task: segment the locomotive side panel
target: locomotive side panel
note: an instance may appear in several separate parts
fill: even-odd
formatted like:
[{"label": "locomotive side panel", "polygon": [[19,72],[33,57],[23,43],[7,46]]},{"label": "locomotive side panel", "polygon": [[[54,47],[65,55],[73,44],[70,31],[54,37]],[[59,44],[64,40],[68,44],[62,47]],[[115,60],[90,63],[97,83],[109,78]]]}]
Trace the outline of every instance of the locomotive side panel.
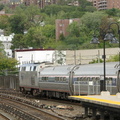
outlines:
[{"label": "locomotive side panel", "polygon": [[37,67],[40,65],[38,64],[29,64],[25,65],[22,65],[20,68],[19,76],[20,86],[20,91],[24,92],[22,91],[27,92],[25,91],[33,92],[34,89],[38,89],[37,90],[39,89],[38,84],[38,73],[39,69]]},{"label": "locomotive side panel", "polygon": [[40,83],[40,88],[41,90],[52,91],[64,92],[68,93],[66,92],[69,92],[68,86],[67,82],[66,84],[64,83],[58,83],[52,82],[50,83],[46,82],[48,83],[44,82],[45,83],[41,82]]}]

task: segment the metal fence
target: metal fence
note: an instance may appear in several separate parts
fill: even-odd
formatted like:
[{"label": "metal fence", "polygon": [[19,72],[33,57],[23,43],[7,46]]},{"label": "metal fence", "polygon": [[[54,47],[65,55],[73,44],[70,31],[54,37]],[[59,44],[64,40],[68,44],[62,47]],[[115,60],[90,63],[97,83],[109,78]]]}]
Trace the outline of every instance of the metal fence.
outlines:
[{"label": "metal fence", "polygon": [[[92,95],[92,94],[96,95],[100,94],[100,81],[75,81],[73,85],[74,89],[74,95],[83,95],[81,94]],[[106,88],[108,92],[109,90],[110,94],[114,94],[118,91],[117,90],[116,86],[113,86],[111,81],[111,83],[107,83],[106,81]]]},{"label": "metal fence", "polygon": [[8,75],[10,76],[0,76],[0,88],[5,88],[10,89],[8,88],[13,89],[19,90],[19,80],[18,76],[14,76]]}]

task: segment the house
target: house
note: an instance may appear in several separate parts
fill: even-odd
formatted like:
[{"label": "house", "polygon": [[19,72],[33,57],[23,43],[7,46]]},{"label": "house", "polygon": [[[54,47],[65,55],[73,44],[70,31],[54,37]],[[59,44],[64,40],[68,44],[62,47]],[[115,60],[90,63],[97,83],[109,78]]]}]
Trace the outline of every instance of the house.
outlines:
[{"label": "house", "polygon": [[12,50],[10,49],[12,44],[11,42],[14,36],[14,34],[8,35],[10,36],[4,36],[2,33],[0,36],[0,40],[2,43],[7,56],[11,58],[12,58]]}]

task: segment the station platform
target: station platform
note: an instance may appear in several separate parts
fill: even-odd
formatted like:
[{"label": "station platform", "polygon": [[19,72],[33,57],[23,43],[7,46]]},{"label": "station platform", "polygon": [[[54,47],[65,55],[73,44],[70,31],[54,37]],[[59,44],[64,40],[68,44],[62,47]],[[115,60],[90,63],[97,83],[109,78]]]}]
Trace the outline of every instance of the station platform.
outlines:
[{"label": "station platform", "polygon": [[115,95],[110,95],[110,93],[108,92],[101,92],[101,95],[95,95],[79,96],[70,96],[69,99],[71,99],[75,100],[80,101],[82,105],[85,109],[85,116],[87,116],[90,109],[92,110],[92,117],[95,118],[97,113],[99,112],[100,114],[100,120],[105,120],[105,117],[104,117],[106,113],[109,115],[109,120],[115,120],[117,118],[120,120],[120,118],[117,117],[120,117],[120,93],[118,93]]}]

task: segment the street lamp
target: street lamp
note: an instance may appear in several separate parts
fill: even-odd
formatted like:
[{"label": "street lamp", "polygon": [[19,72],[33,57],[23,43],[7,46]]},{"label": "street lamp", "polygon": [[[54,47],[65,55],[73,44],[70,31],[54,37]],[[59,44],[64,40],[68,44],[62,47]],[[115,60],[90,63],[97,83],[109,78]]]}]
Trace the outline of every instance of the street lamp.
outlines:
[{"label": "street lamp", "polygon": [[[104,73],[103,78],[100,85],[101,91],[106,91],[106,60],[105,47],[105,43],[106,41],[110,41],[110,43],[119,43],[119,49],[120,47],[120,42],[118,42],[118,41],[110,30],[111,30],[111,27],[109,27],[113,24],[117,24],[118,28],[119,39],[120,41],[120,34],[119,25],[116,23],[111,23],[110,25],[109,23],[108,29],[105,29],[109,32],[104,33],[102,37],[103,39],[103,57],[102,55],[103,61],[103,69]],[[94,35],[90,43],[95,44],[99,44],[100,43],[99,40],[96,35],[94,31]],[[120,61],[120,57],[119,58],[119,63]],[[120,55],[120,51],[119,54]],[[119,64],[120,66],[120,63]]]},{"label": "street lamp", "polygon": [[115,24],[117,27],[117,32],[119,36],[119,42],[117,39],[114,35],[112,37],[109,32],[108,34],[109,35],[105,38],[111,41],[110,43],[119,43],[119,69],[120,67],[120,28],[118,23],[114,22],[115,23],[110,23],[108,27],[110,29],[111,29],[111,25]]}]

